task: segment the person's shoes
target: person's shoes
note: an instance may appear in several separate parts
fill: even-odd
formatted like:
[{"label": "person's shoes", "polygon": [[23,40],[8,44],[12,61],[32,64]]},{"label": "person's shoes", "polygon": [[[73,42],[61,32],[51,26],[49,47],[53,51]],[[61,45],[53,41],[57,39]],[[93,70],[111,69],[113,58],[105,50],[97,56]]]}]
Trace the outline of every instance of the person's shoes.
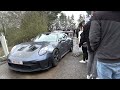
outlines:
[{"label": "person's shoes", "polygon": [[82,60],[78,62],[82,63],[86,63],[86,61]]},{"label": "person's shoes", "polygon": [[85,61],[88,63],[88,60]]},{"label": "person's shoes", "polygon": [[87,75],[87,79],[91,79],[92,77],[92,73],[91,75]]},{"label": "person's shoes", "polygon": [[98,77],[95,79],[100,79]]}]

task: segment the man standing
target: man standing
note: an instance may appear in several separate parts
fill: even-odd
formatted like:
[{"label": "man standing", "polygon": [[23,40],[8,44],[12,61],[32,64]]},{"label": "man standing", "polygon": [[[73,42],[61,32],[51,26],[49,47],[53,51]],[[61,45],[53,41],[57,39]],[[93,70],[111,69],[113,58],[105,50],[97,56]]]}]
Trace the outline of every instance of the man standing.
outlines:
[{"label": "man standing", "polygon": [[[89,33],[91,22],[91,20],[90,20],[84,25],[83,30],[83,35],[81,39],[82,41],[82,43],[87,42],[87,49],[86,49],[88,54],[88,58],[87,69],[87,79],[93,78],[94,80],[97,76],[96,65],[96,60],[94,58],[94,53],[91,48],[90,46],[89,37]],[[84,61],[79,61],[82,62]],[[80,48],[80,45],[79,46]]]},{"label": "man standing", "polygon": [[92,18],[90,30],[89,37],[91,49],[95,52],[95,56],[97,59],[97,70],[98,78],[103,79],[120,79],[120,47],[119,49],[120,45],[120,11],[96,11],[93,16]]},{"label": "man standing", "polygon": [[94,58],[94,53],[90,46],[89,38],[89,34],[91,22],[91,20],[89,21],[85,24],[83,32],[84,36],[84,41],[85,39],[87,43],[88,57],[87,70],[87,79],[89,79],[93,77],[94,78],[98,77],[97,76],[96,72],[97,74],[96,69],[96,63],[95,65],[96,62]]}]

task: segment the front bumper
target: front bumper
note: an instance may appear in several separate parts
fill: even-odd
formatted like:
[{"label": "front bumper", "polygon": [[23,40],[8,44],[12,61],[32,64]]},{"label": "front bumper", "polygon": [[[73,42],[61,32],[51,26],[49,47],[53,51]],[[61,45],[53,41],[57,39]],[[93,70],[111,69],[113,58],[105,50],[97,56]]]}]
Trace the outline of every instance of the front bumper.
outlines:
[{"label": "front bumper", "polygon": [[9,59],[8,61],[8,64],[10,69],[15,71],[24,72],[32,72],[36,71],[45,70],[51,67],[51,65],[49,63],[51,58],[48,59],[46,59],[41,61],[31,62],[33,61],[23,62],[23,65],[15,64],[11,63]]}]

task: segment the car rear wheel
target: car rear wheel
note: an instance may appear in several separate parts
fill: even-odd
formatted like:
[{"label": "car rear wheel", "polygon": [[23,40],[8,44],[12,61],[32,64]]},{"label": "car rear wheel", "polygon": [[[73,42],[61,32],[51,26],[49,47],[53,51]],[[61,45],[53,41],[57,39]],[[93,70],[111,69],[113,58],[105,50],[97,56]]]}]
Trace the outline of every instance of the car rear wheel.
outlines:
[{"label": "car rear wheel", "polygon": [[59,57],[59,50],[57,49],[56,48],[53,52],[53,59],[52,63],[53,67],[57,66],[59,62],[60,58]]}]

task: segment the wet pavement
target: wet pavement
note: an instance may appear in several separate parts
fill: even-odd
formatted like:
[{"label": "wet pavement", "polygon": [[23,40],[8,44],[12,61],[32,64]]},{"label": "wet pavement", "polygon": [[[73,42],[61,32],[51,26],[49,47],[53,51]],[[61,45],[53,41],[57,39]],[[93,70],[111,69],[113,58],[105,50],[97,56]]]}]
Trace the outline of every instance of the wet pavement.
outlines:
[{"label": "wet pavement", "polygon": [[[73,52],[71,53],[69,53],[65,56],[61,60],[58,65],[58,66],[52,68],[48,70],[35,72],[31,73],[24,73],[13,71],[9,69],[7,63],[0,65],[0,79],[86,79],[86,64],[82,64],[78,62],[82,59],[82,54],[79,53],[81,52],[81,49],[79,49],[78,44],[79,43],[75,40],[77,40],[75,37],[74,41],[74,45]],[[79,56],[75,57],[74,54],[80,54],[80,55]]]}]

